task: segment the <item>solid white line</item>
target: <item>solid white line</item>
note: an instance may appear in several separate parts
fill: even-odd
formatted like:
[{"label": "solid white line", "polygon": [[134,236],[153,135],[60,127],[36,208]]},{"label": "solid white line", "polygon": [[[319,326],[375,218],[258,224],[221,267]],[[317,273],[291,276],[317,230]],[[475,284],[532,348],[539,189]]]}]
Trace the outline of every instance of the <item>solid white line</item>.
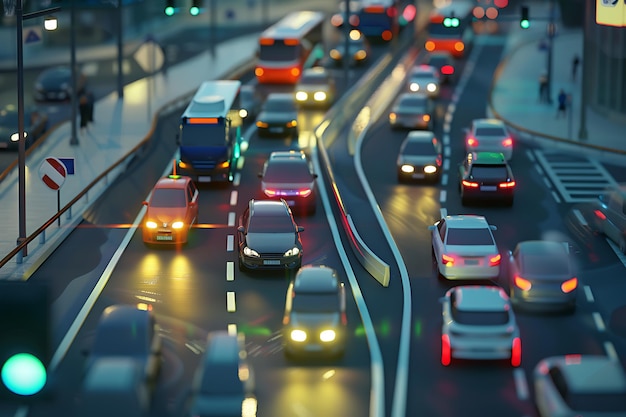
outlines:
[{"label": "solid white line", "polygon": [[236,310],[235,296],[235,292],[233,291],[228,291],[226,295],[227,295],[227,311],[230,312],[235,312]]},{"label": "solid white line", "polygon": [[594,301],[594,297],[590,286],[586,285],[582,287],[584,288],[583,289],[585,294],[586,299],[589,303],[593,303]]},{"label": "solid white line", "polygon": [[228,252],[232,252],[234,248],[234,236],[232,235],[228,235],[227,238],[227,250]]},{"label": "solid white line", "polygon": [[592,315],[596,326],[599,331],[605,331],[605,325],[601,315],[597,312],[593,312]]},{"label": "solid white line", "polygon": [[234,281],[234,275],[235,277],[234,270],[234,262],[230,261],[229,260],[226,264],[226,277],[227,281]]},{"label": "solid white line", "polygon": [[227,224],[230,228],[231,227],[235,225],[236,216],[236,213],[234,212],[229,212],[228,216],[228,220]]},{"label": "solid white line", "polygon": [[517,395],[520,400],[526,400],[529,396],[529,392],[528,385],[524,370],[521,368],[517,368],[513,370],[513,373]]},{"label": "solid white line", "polygon": [[604,341],[604,347],[608,357],[612,360],[615,361],[619,361],[619,358],[615,349],[614,345],[610,341],[606,341],[605,343]]},{"label": "solid white line", "polygon": [[230,205],[233,206],[234,206],[237,204],[238,192],[239,191],[233,190],[231,193],[230,201]]},{"label": "solid white line", "polygon": [[446,202],[447,196],[447,191],[445,190],[441,190],[440,193],[440,199],[439,199],[442,204]]},{"label": "solid white line", "polygon": [[237,335],[237,326],[238,325],[230,323],[232,324],[228,324],[227,330],[228,328],[228,334],[232,336],[233,335]]}]

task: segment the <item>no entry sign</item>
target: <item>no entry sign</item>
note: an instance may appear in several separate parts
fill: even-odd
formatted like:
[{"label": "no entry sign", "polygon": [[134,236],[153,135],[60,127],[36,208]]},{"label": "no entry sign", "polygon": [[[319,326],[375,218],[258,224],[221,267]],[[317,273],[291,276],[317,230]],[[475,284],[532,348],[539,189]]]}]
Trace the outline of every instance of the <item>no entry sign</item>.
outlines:
[{"label": "no entry sign", "polygon": [[58,158],[52,157],[47,157],[42,163],[39,169],[39,175],[43,182],[52,190],[59,190],[63,184],[67,175],[67,171],[65,166]]}]

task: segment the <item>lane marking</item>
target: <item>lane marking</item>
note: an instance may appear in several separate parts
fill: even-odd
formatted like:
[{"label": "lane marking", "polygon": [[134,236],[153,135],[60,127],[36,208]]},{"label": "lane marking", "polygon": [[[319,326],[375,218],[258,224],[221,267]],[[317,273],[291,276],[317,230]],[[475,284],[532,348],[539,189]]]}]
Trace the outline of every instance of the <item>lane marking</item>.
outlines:
[{"label": "lane marking", "polygon": [[447,191],[445,190],[441,190],[440,193],[440,203],[445,203],[446,201],[447,195]]},{"label": "lane marking", "polygon": [[234,262],[230,261],[229,260],[226,264],[226,277],[227,281],[234,281],[235,274],[234,273]]},{"label": "lane marking", "polygon": [[605,331],[606,328],[604,322],[600,313],[596,312],[594,312],[593,314],[592,312],[593,319],[598,330],[599,331]]},{"label": "lane marking", "polygon": [[448,158],[451,156],[451,150],[450,146],[445,146],[444,149],[444,155],[447,159]]},{"label": "lane marking", "polygon": [[239,186],[240,184],[241,176],[239,172],[236,172],[234,176],[233,183],[234,186]]},{"label": "lane marking", "polygon": [[587,227],[589,226],[587,222],[582,214],[579,209],[573,209],[572,212],[573,214],[582,226]]},{"label": "lane marking", "polygon": [[619,359],[618,355],[614,346],[612,342],[608,341],[607,341],[605,342],[604,343],[604,347],[608,357],[612,360],[617,362]]},{"label": "lane marking", "polygon": [[586,298],[589,303],[593,303],[594,301],[594,297],[590,286],[586,285],[583,288],[585,295]]},{"label": "lane marking", "polygon": [[230,324],[228,324],[227,331],[228,329],[228,334],[232,336],[236,336],[237,334],[237,325],[232,323]]},{"label": "lane marking", "polygon": [[230,200],[230,204],[231,206],[235,206],[237,203],[238,195],[238,191],[234,190],[231,193]]},{"label": "lane marking", "polygon": [[233,291],[228,291],[226,295],[227,295],[227,312],[235,312],[236,310],[235,296],[235,292]]},{"label": "lane marking", "polygon": [[529,390],[527,381],[525,373],[522,368],[517,368],[513,370],[513,373],[517,395],[520,400],[525,400],[529,398]]},{"label": "lane marking", "polygon": [[236,217],[236,213],[232,212],[229,212],[228,217],[227,225],[232,228],[235,224]]},{"label": "lane marking", "polygon": [[445,171],[449,170],[450,164],[450,163],[449,159],[445,159],[443,165],[443,167],[444,171]]},{"label": "lane marking", "polygon": [[227,238],[227,252],[232,252],[234,248],[234,236],[232,235],[228,235]]},{"label": "lane marking", "polygon": [[448,182],[448,174],[446,173],[445,172],[442,176],[441,182],[442,186],[446,186]]}]

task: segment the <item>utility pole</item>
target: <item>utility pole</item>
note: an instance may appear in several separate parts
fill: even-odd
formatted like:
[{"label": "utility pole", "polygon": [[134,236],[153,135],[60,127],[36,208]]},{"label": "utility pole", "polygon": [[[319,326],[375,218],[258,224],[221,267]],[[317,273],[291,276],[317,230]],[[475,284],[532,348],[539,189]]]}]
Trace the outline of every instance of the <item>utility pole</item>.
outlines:
[{"label": "utility pole", "polygon": [[548,42],[547,67],[547,102],[552,105],[552,73],[553,49],[554,37],[556,33],[556,25],[554,21],[555,9],[555,0],[550,0],[550,6],[549,19],[547,28]]},{"label": "utility pole", "polygon": [[579,140],[584,140],[588,139],[588,134],[586,124],[587,91],[588,90],[587,86],[589,78],[589,56],[588,52],[591,50],[588,45],[587,37],[590,35],[587,27],[589,19],[588,18],[590,11],[589,3],[587,0],[585,13],[583,19],[583,43],[581,89],[580,116],[580,127],[578,135]]}]

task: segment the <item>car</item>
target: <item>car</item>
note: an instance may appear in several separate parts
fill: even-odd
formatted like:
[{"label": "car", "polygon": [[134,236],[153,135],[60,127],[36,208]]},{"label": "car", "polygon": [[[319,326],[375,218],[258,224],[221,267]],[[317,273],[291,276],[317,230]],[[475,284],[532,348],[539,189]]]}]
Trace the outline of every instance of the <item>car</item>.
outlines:
[{"label": "car", "polygon": [[484,216],[465,214],[458,215],[447,215],[428,228],[432,233],[432,248],[439,275],[449,280],[468,279],[497,279],[500,273],[501,256],[492,232],[498,229],[495,225],[490,225]]},{"label": "car", "polygon": [[344,61],[344,57],[347,57],[349,66],[363,65],[371,55],[371,47],[369,42],[365,36],[358,30],[351,30],[348,37],[348,52],[346,55],[346,39],[345,35],[330,49],[329,56],[335,66],[343,65]]},{"label": "car", "polygon": [[496,152],[469,152],[458,168],[458,188],[461,198],[462,205],[466,205],[471,201],[500,201],[509,206],[513,205],[516,186],[516,183],[510,166],[502,153]]},{"label": "car", "polygon": [[471,124],[470,128],[465,128],[465,147],[466,153],[482,151],[491,152],[499,152],[503,153],[507,161],[511,160],[513,153],[513,140],[505,124],[501,120],[495,119],[474,119]]},{"label": "car", "polygon": [[440,93],[440,75],[436,67],[429,65],[420,64],[412,68],[409,73],[408,82],[408,89],[412,92],[419,92],[427,94],[430,98],[437,98]]},{"label": "car", "polygon": [[[72,72],[70,66],[56,66],[47,69],[40,73],[36,79],[34,87],[34,100],[38,102],[49,101],[65,101],[70,99],[72,95]],[[81,95],[86,91],[87,81],[85,74],[78,68],[76,71],[76,83],[77,95]]]},{"label": "car", "polygon": [[170,175],[158,180],[151,192],[148,200],[143,202],[146,209],[143,221],[142,236],[145,244],[187,244],[189,231],[198,221],[198,204],[199,192],[191,177],[175,175]]},{"label": "car", "polygon": [[440,79],[442,83],[453,83],[456,79],[456,62],[453,56],[449,52],[443,51],[435,51],[428,54],[426,58],[424,64],[434,67],[438,70],[440,75]]},{"label": "car", "polygon": [[315,213],[317,202],[316,179],[318,175],[314,171],[312,165],[303,151],[295,151],[278,151],[272,152],[264,164],[263,169],[258,175],[261,180],[261,190],[267,198],[283,198],[294,211],[300,211],[310,215]]},{"label": "car", "polygon": [[435,110],[434,105],[427,95],[420,93],[401,93],[396,99],[393,104],[389,116],[389,122],[392,129],[403,128],[433,130],[434,124],[434,116]]},{"label": "car", "polygon": [[621,417],[626,416],[626,374],[619,360],[600,355],[582,354],[568,354],[561,356],[553,356],[542,359],[538,362],[533,371],[533,380],[535,403],[540,417],[568,417],[583,416],[606,417]]},{"label": "car", "polygon": [[332,26],[338,29],[344,28],[344,24],[345,18],[347,14],[346,6],[348,6],[350,11],[350,15],[349,22],[352,27],[357,26],[358,16],[357,14],[362,2],[359,0],[352,0],[347,4],[346,0],[338,1],[338,7],[339,9],[337,13],[333,14],[330,20]]},{"label": "car", "polygon": [[578,285],[574,263],[570,251],[570,246],[568,242],[537,240],[518,242],[513,251],[509,251],[509,285],[511,302],[517,308],[544,310],[564,309],[570,311],[575,310]]},{"label": "car", "polygon": [[287,291],[282,329],[284,353],[289,359],[296,356],[306,358],[316,355],[323,355],[340,357],[345,353],[347,319],[346,312],[346,299],[344,283],[339,280],[337,272],[332,268],[325,266],[306,265],[301,268],[289,284]]},{"label": "car", "polygon": [[[0,110],[0,149],[17,149],[19,142],[19,128],[17,107],[10,105]],[[24,110],[24,133],[25,147],[28,148],[48,130],[48,115],[44,112],[35,108],[29,108]]]},{"label": "car", "polygon": [[317,67],[308,68],[304,70],[300,79],[295,86],[295,98],[298,104],[302,107],[318,107],[327,108],[331,106],[335,99],[336,93],[335,81],[331,74],[324,67],[316,66]]},{"label": "car", "polygon": [[100,317],[96,329],[95,338],[90,349],[83,352],[87,357],[85,368],[87,375],[95,363],[103,358],[130,358],[140,363],[145,380],[152,385],[156,380],[161,368],[162,352],[162,341],[155,315],[149,305],[142,304],[132,305],[117,304],[106,307]]},{"label": "car", "polygon": [[260,136],[283,136],[298,137],[297,117],[298,112],[293,93],[270,93],[266,99],[257,118],[256,124],[258,132]]},{"label": "car", "polygon": [[513,368],[521,365],[521,343],[520,334],[513,309],[506,293],[501,287],[489,285],[463,285],[454,287],[446,291],[445,296],[441,298],[443,325],[442,323],[441,364],[448,367],[454,359],[485,360],[509,360]]},{"label": "car", "polygon": [[585,211],[590,213],[588,222],[593,231],[604,235],[616,244],[621,252],[626,254],[626,185],[621,185],[609,189],[603,194],[599,195],[597,200],[592,202],[587,206]]},{"label": "car", "polygon": [[264,269],[275,270],[298,270],[302,264],[303,249],[300,234],[304,231],[304,227],[297,225],[290,208],[284,199],[276,200],[261,200],[251,199],[239,219],[238,229],[238,264],[240,270],[260,270]]},{"label": "car", "polygon": [[248,360],[245,344],[245,338],[243,334],[231,334],[227,331],[210,331],[202,358],[193,378],[189,403],[189,415],[207,417],[228,417],[257,416],[257,399],[255,393],[255,378],[253,369]]},{"label": "car", "polygon": [[240,107],[239,114],[244,123],[247,123],[251,120],[255,120],[261,109],[263,101],[260,95],[255,87],[251,85],[242,85],[239,94],[239,105]]},{"label": "car", "polygon": [[434,182],[439,181],[442,172],[443,154],[442,142],[437,139],[432,131],[410,131],[406,136],[400,147],[397,159],[397,172],[398,182],[403,182],[411,180],[426,180]]}]

